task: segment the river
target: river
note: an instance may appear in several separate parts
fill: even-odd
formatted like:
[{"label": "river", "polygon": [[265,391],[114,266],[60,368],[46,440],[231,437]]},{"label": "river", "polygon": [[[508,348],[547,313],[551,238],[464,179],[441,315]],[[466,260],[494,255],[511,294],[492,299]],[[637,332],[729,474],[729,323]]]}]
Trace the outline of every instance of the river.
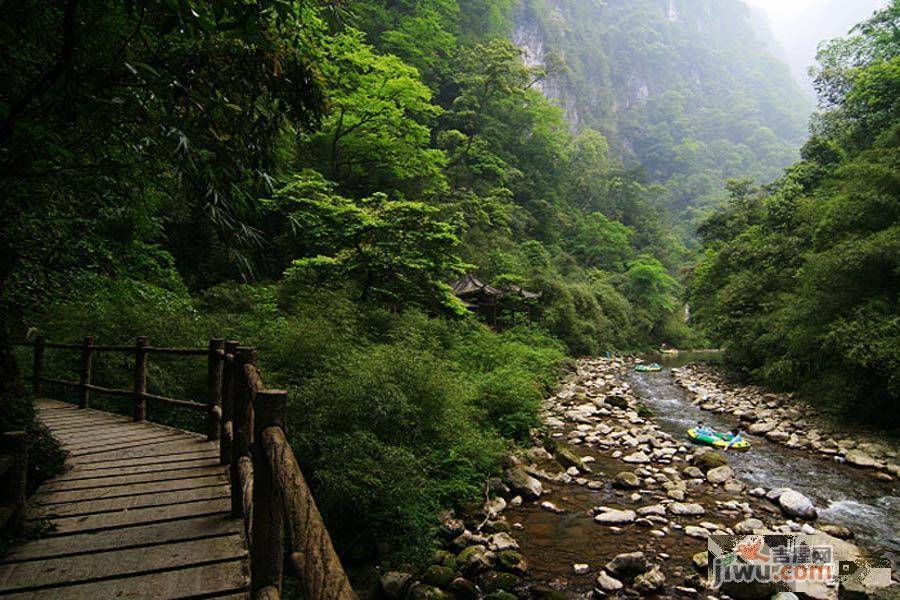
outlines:
[{"label": "river", "polygon": [[[520,531],[515,534],[531,566],[530,581],[566,591],[566,598],[589,598],[599,568],[618,553],[642,549],[651,561],[663,564],[671,585],[693,585],[691,555],[706,549],[705,541],[686,537],[673,525],[677,519],[684,525],[710,521],[731,525],[744,517],[724,506],[730,501],[749,501],[757,516],[769,522],[784,522],[777,509],[766,501],[742,495],[731,496],[709,486],[690,487],[690,501],[698,502],[709,509],[705,517],[674,519],[661,535],[654,537],[647,527],[626,526],[621,528],[603,527],[594,522],[590,512],[594,506],[634,507],[659,500],[659,492],[641,490],[642,499],[629,501],[629,491],[618,490],[611,484],[614,474],[633,467],[610,455],[610,449],[566,444],[578,456],[590,455],[593,460],[588,478],[603,483],[597,488],[545,481],[545,495],[559,510],[558,514],[542,508],[539,502],[528,502],[509,511],[509,519]],[[820,522],[844,525],[856,534],[855,543],[876,556],[900,557],[900,542],[897,538],[900,510],[897,484],[877,481],[866,471],[754,437],[750,453],[729,453],[729,462],[739,477],[751,487],[791,487],[811,497],[819,508]],[[701,420],[719,429],[730,429],[737,424],[726,416],[702,410],[692,404],[687,394],[675,382],[669,368],[697,360],[716,362],[721,355],[712,351],[700,355],[689,353],[658,355],[650,358],[668,367],[659,373],[624,373],[637,401],[653,412],[652,421],[677,440],[685,440],[685,430]],[[578,576],[572,571],[575,563],[589,564],[590,572]],[[578,425],[567,420],[559,440],[568,436]],[[552,460],[539,465],[551,472],[560,468]]]},{"label": "river", "polygon": [[[761,486],[765,488],[791,487],[814,499],[823,521],[844,525],[855,532],[857,544],[873,551],[900,557],[900,502],[897,485],[875,480],[865,471],[756,437],[751,452],[729,454],[729,462],[739,477],[752,487]],[[686,429],[701,421],[719,430],[730,430],[739,423],[725,415],[704,411],[692,405],[685,393],[674,381],[669,370],[653,373],[633,373],[630,378],[635,391],[645,405],[653,411],[655,420],[663,430],[677,436],[683,436]]]}]

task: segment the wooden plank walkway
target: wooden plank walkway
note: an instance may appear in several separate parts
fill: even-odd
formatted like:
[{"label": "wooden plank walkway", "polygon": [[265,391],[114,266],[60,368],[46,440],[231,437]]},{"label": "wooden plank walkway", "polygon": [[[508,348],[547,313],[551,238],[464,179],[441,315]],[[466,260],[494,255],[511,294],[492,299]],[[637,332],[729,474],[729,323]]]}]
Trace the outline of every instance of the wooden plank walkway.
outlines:
[{"label": "wooden plank walkway", "polygon": [[0,563],[0,596],[14,598],[88,599],[125,598],[245,598],[249,596],[249,561],[241,518],[231,518],[227,466],[220,466],[218,444],[198,435],[150,423],[136,423],[126,417],[43,399],[37,402],[38,415],[69,453],[66,473],[42,485],[31,499],[28,519],[35,525],[42,521],[50,527],[44,536],[12,550]]}]

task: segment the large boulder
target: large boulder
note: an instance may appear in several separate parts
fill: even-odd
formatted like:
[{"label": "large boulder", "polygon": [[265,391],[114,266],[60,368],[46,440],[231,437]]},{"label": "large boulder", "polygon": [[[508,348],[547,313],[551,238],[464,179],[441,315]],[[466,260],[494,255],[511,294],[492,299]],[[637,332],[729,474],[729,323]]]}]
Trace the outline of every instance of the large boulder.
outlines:
[{"label": "large boulder", "polygon": [[614,575],[625,577],[636,575],[645,571],[647,565],[644,552],[636,551],[635,552],[623,553],[616,556],[605,565],[605,570]]},{"label": "large boulder", "polygon": [[476,600],[479,596],[479,592],[475,583],[464,578],[458,577],[451,582],[448,590],[455,600]]},{"label": "large boulder", "polygon": [[712,450],[707,450],[703,452],[695,454],[693,464],[704,472],[707,472],[711,469],[722,466],[727,464],[727,459],[722,453]]},{"label": "large boulder", "polygon": [[478,573],[490,569],[493,565],[496,556],[483,545],[473,545],[464,549],[457,557],[459,566],[464,572],[471,573]]},{"label": "large boulder", "polygon": [[454,578],[454,570],[448,567],[440,565],[433,565],[425,571],[422,577],[422,583],[439,588],[446,588]]},{"label": "large boulder", "polygon": [[385,596],[390,600],[398,600],[403,597],[411,581],[412,577],[409,573],[391,571],[381,575],[381,586]]},{"label": "large boulder", "polygon": [[788,516],[809,520],[813,520],[817,518],[817,511],[811,500],[796,490],[786,489],[778,498],[779,505],[783,513]]},{"label": "large boulder", "polygon": [[648,595],[662,587],[665,583],[666,579],[659,566],[655,564],[650,570],[636,577],[633,584],[634,589],[643,594]]},{"label": "large boulder", "polygon": [[641,483],[639,478],[635,473],[628,471],[623,471],[616,475],[613,481],[613,486],[620,489],[636,489],[640,487]]},{"label": "large boulder", "polygon": [[747,535],[753,534],[755,531],[764,529],[764,524],[760,519],[754,518],[748,518],[734,525],[733,529],[736,534]]},{"label": "large boulder", "polygon": [[565,468],[584,468],[580,457],[571,450],[562,445],[558,445],[554,451],[554,455],[558,463]]},{"label": "large boulder", "polygon": [[721,484],[733,478],[734,476],[734,470],[728,465],[718,466],[707,471],[706,476],[708,482],[714,485]]},{"label": "large boulder", "polygon": [[513,550],[505,550],[497,553],[497,557],[498,567],[503,570],[519,575],[525,575],[528,571],[528,564],[526,558],[520,552]]},{"label": "large boulder", "polygon": [[506,471],[505,475],[506,483],[517,493],[531,499],[537,499],[542,495],[543,491],[541,482],[527,473],[523,467],[516,467]]}]

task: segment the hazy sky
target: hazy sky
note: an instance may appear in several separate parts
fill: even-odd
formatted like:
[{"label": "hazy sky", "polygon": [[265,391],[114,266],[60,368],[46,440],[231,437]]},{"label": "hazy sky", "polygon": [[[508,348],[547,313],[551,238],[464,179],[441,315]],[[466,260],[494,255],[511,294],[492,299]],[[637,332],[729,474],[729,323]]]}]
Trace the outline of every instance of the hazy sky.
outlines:
[{"label": "hazy sky", "polygon": [[810,83],[806,73],[808,67],[814,64],[817,46],[821,41],[844,35],[857,23],[869,17],[877,9],[886,4],[886,0],[745,0],[748,4],[761,8],[767,13],[773,32],[784,52],[784,56],[796,78],[806,87],[811,90]]}]

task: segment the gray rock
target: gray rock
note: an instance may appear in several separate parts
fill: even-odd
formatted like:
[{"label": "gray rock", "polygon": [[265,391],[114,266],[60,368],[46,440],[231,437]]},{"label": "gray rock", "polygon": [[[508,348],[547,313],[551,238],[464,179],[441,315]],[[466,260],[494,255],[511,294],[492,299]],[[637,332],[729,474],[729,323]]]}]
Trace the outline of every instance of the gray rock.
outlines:
[{"label": "gray rock", "polygon": [[490,550],[497,552],[507,550],[519,550],[519,543],[512,536],[507,533],[498,533],[491,536],[490,541]]},{"label": "gray rock", "polygon": [[605,572],[601,572],[596,579],[596,583],[599,589],[608,593],[615,592],[621,590],[624,586],[622,582],[612,577]]},{"label": "gray rock", "polygon": [[385,596],[390,600],[398,600],[402,598],[412,578],[410,574],[402,572],[391,571],[382,575],[380,583]]},{"label": "gray rock", "polygon": [[500,569],[519,575],[525,575],[528,571],[528,565],[527,561],[523,555],[517,551],[511,550],[500,551],[496,556]]},{"label": "gray rock", "polygon": [[732,494],[736,494],[744,491],[745,487],[744,483],[737,479],[730,479],[724,483],[723,488],[725,492]]},{"label": "gray rock", "polygon": [[649,463],[651,459],[642,451],[638,451],[631,454],[625,456],[621,459],[627,463],[636,464]]},{"label": "gray rock", "polygon": [[637,517],[636,513],[631,510],[624,510],[610,509],[595,516],[594,520],[599,523],[604,524],[625,524],[633,522]]},{"label": "gray rock", "polygon": [[472,573],[478,573],[489,569],[493,566],[496,555],[492,552],[482,545],[473,545],[464,549],[457,557],[460,568],[465,572]]},{"label": "gray rock", "polygon": [[614,575],[627,577],[641,573],[647,568],[645,554],[639,550],[635,552],[625,553],[617,555],[605,565],[605,570]]},{"label": "gray rock", "polygon": [[799,492],[791,489],[788,489],[779,496],[778,501],[780,507],[783,513],[787,515],[804,519],[813,520],[817,518],[817,511],[811,500]]},{"label": "gray rock", "polygon": [[634,589],[643,594],[649,594],[659,589],[664,585],[666,580],[665,576],[657,564],[648,571],[636,577],[633,584]]},{"label": "gray rock", "polygon": [[542,495],[543,491],[541,482],[530,475],[521,467],[517,467],[506,471],[506,482],[515,492],[531,499],[537,499]]},{"label": "gray rock", "polygon": [[613,486],[620,489],[636,489],[640,487],[640,480],[635,473],[626,471],[624,471],[617,474],[613,482]]},{"label": "gray rock", "polygon": [[764,524],[761,520],[754,518],[748,518],[734,525],[733,529],[736,534],[742,534],[746,535],[751,534],[756,530],[764,528]]},{"label": "gray rock", "polygon": [[846,453],[845,458],[846,462],[852,465],[863,468],[876,468],[880,466],[880,462],[862,451],[854,449],[855,450],[850,450]]},{"label": "gray rock", "polygon": [[651,515],[664,516],[666,513],[666,508],[661,504],[654,504],[652,505],[644,506],[637,509],[637,514],[643,516]]},{"label": "gray rock", "polygon": [[689,525],[684,528],[684,532],[687,536],[705,539],[709,536],[709,531],[705,528],[692,525]]},{"label": "gray rock", "polygon": [[667,507],[670,514],[681,516],[693,516],[705,514],[705,510],[702,505],[695,503],[690,503],[674,502]]},{"label": "gray rock", "polygon": [[706,474],[707,481],[713,485],[717,485],[725,482],[734,477],[734,471],[729,465],[724,465],[710,469]]}]

